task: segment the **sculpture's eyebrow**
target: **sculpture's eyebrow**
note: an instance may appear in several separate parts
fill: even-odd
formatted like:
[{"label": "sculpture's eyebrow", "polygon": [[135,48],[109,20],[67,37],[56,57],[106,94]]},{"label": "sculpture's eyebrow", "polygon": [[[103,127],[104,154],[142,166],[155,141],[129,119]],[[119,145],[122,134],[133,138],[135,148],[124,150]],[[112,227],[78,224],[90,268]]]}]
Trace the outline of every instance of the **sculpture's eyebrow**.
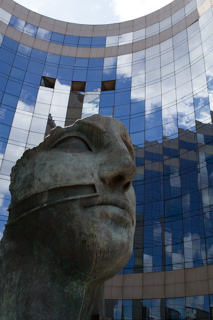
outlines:
[{"label": "sculpture's eyebrow", "polygon": [[101,125],[102,124],[87,121],[81,120],[78,122],[77,123],[78,129],[84,133],[86,133],[82,131],[86,131],[87,135],[92,129],[93,135],[94,133],[94,132],[101,135],[105,134],[106,132],[105,128]]},{"label": "sculpture's eyebrow", "polygon": [[122,141],[123,141],[130,154],[130,155],[133,160],[134,162],[135,160],[134,150],[131,144],[128,140],[123,137],[122,136]]}]

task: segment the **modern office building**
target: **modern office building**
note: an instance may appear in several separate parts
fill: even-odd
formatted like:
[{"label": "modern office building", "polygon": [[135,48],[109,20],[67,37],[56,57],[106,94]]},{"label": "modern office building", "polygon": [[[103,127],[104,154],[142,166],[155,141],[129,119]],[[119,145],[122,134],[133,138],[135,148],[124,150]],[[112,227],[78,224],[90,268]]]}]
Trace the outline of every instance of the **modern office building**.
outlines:
[{"label": "modern office building", "polygon": [[0,0],[0,230],[2,234],[7,218],[7,210],[10,200],[8,188],[11,168],[26,149],[38,145],[52,127],[72,124],[76,119],[97,113],[120,119],[128,129],[135,147],[137,175],[133,182],[137,197],[137,223],[133,255],[129,262],[121,272],[105,284],[106,316],[116,320],[127,319],[189,319],[213,319],[213,137],[212,122],[213,100],[213,0],[175,0],[163,8],[146,16],[130,21],[106,25],[83,25],[63,22],[42,16],[19,5],[12,0]]}]

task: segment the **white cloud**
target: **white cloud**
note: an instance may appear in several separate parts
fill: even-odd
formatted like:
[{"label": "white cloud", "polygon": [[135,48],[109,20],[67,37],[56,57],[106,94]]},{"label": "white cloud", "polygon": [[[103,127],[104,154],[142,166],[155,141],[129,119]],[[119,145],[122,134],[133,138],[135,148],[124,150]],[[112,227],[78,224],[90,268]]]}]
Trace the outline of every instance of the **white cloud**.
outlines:
[{"label": "white cloud", "polygon": [[3,233],[1,231],[0,234],[0,241],[3,236]]},{"label": "white cloud", "polygon": [[80,0],[77,2],[73,0],[63,0],[63,2],[56,0],[37,0],[35,5],[34,1],[23,0],[17,0],[18,3],[26,7],[31,10],[47,16],[52,18],[70,22],[86,24],[98,24],[115,23],[120,21],[129,20],[143,16],[164,6],[173,1],[171,0],[133,0],[130,2],[126,2],[122,0],[102,0],[100,5],[100,0],[89,0],[91,1]]},{"label": "white cloud", "polygon": [[173,2],[170,0],[160,0],[162,1],[156,0],[151,0],[153,1],[147,0],[133,0],[130,2],[125,2],[122,0],[113,0],[113,8],[116,14],[120,17],[120,21],[129,20],[137,18],[141,16],[143,16],[152,12],[166,5],[171,2]]}]

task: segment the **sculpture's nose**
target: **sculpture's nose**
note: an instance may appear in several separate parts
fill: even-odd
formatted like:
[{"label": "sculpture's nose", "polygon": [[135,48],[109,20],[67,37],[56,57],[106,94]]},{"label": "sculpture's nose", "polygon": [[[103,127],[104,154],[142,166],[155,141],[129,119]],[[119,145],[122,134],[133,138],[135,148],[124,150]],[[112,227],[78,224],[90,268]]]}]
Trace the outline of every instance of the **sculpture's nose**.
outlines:
[{"label": "sculpture's nose", "polygon": [[120,151],[122,150],[116,150],[110,158],[109,156],[109,161],[100,167],[99,172],[99,176],[102,182],[108,186],[119,190],[124,192],[128,191],[131,186],[132,180],[134,177],[136,173],[136,167],[130,155],[127,151],[125,152]]}]

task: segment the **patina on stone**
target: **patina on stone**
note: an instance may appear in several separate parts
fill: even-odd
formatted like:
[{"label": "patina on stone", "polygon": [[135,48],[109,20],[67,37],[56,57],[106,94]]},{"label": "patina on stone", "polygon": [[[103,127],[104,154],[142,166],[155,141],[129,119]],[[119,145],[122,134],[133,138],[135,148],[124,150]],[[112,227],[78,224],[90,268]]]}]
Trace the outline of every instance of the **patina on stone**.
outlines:
[{"label": "patina on stone", "polygon": [[0,246],[0,320],[52,320],[71,319],[76,320],[105,319],[103,292],[103,282],[112,277],[126,264],[132,253],[135,224],[135,196],[132,184],[132,180],[136,172],[133,149],[129,135],[123,124],[119,121],[111,118],[95,115],[78,121],[72,126],[63,128],[57,127],[50,134],[39,146],[27,151],[12,169],[10,190],[12,198],[9,208],[9,219]]}]

